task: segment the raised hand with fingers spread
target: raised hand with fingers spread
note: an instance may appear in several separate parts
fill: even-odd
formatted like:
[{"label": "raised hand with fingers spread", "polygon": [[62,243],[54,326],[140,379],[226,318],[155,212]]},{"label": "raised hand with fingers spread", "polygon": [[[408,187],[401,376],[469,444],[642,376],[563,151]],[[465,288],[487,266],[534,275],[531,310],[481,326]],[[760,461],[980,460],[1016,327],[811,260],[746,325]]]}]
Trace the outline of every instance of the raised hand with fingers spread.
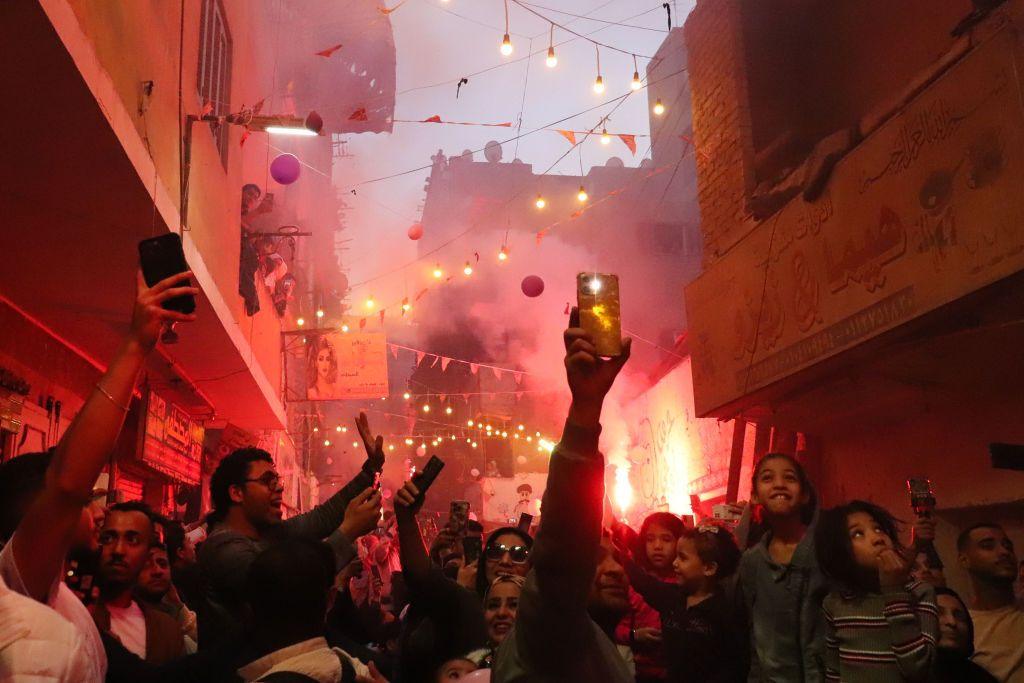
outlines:
[{"label": "raised hand with fingers spread", "polygon": [[367,455],[367,463],[377,471],[381,471],[385,463],[384,448],[384,440],[382,435],[374,436],[370,427],[367,416],[364,412],[360,412],[356,420],[356,425],[365,448]]}]

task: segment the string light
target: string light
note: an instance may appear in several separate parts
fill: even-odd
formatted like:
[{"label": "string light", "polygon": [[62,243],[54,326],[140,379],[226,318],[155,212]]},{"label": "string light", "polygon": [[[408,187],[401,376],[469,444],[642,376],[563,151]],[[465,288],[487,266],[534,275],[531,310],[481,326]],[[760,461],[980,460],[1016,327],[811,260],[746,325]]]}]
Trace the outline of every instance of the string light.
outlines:
[{"label": "string light", "polygon": [[313,434],[314,433],[318,433],[319,431],[319,427],[315,425],[314,425],[312,429]]},{"label": "string light", "polygon": [[537,209],[544,209],[546,206],[546,201],[542,195],[538,194],[535,201],[535,205]]},{"label": "string light", "polygon": [[323,318],[325,314],[323,310],[321,309],[317,309],[316,313],[316,317],[319,319]]},{"label": "string light", "polygon": [[300,327],[304,326],[305,322],[305,321],[303,317],[299,317],[296,321],[297,325]]},{"label": "string light", "polygon": [[340,425],[336,427],[336,431],[340,433],[341,431],[342,433],[342,428]]},{"label": "string light", "polygon": [[403,393],[403,399],[408,401],[412,395],[407,391]]},{"label": "string light", "polygon": [[634,67],[634,72],[633,77],[631,83],[631,89],[634,91],[640,90],[642,88],[642,84],[637,66],[636,55],[633,55]]},{"label": "string light", "polygon": [[471,445],[472,448],[476,449],[478,446],[477,442],[473,441]]},{"label": "string light", "polygon": [[475,423],[474,424],[474,420],[471,419],[467,421],[467,426],[469,427],[473,427]]},{"label": "string light", "polygon": [[500,49],[502,55],[506,56],[510,56],[513,51],[513,47],[511,43],[509,34],[505,33],[503,38]]},{"label": "string light", "polygon": [[473,269],[469,261],[466,261],[463,271],[464,275],[467,276],[471,276],[473,272]]},{"label": "string light", "polygon": [[353,448],[357,448],[358,447],[358,443],[357,441],[353,441],[352,444]]},{"label": "string light", "polygon": [[395,448],[394,444],[389,444],[388,447],[389,451],[394,451],[395,449]]},{"label": "string light", "polygon": [[600,60],[599,47],[595,44],[597,67],[597,76],[593,87],[595,94],[601,94],[605,92],[605,87],[601,73]]},{"label": "string light", "polygon": [[582,203],[587,201],[588,195],[583,185],[581,185],[578,192],[577,197],[578,201]]},{"label": "string light", "polygon": [[341,327],[341,331],[344,333],[348,333],[350,329],[348,325],[344,323]]},{"label": "string light", "polygon": [[516,428],[520,431],[523,431],[525,428],[526,427],[522,424],[521,424]]},{"label": "string light", "polygon": [[324,447],[328,447],[332,444],[331,443],[329,439],[325,439],[323,443]]},{"label": "string light", "polygon": [[601,144],[606,145],[610,144],[611,138],[606,129],[602,127],[601,139]]},{"label": "string light", "polygon": [[506,261],[508,258],[508,254],[507,247],[503,245],[501,246],[498,256],[499,261]]},{"label": "string light", "polygon": [[410,311],[412,307],[408,302],[409,301],[405,301],[402,305],[402,309],[405,313],[406,312]]},{"label": "string light", "polygon": [[654,106],[653,107],[653,113],[658,116],[663,115],[665,111],[665,107],[662,102],[660,98],[657,98]]},{"label": "string light", "polygon": [[424,413],[429,413],[431,409],[429,404],[425,404],[421,407]]},{"label": "string light", "polygon": [[365,307],[369,310],[374,309],[375,305],[375,301],[372,293],[365,302]]},{"label": "string light", "polygon": [[546,59],[546,66],[549,68],[553,68],[557,66],[558,60],[554,50],[553,39],[554,23],[552,23],[550,29],[549,46]]},{"label": "string light", "polygon": [[413,439],[409,438],[406,438],[405,440],[405,444],[409,446],[413,445]]},{"label": "string light", "polygon": [[451,415],[453,412],[453,410],[451,406],[447,406],[445,411],[447,415]]},{"label": "string light", "polygon": [[443,271],[438,263],[436,264],[433,272],[433,276],[435,279],[439,279],[443,277]]}]

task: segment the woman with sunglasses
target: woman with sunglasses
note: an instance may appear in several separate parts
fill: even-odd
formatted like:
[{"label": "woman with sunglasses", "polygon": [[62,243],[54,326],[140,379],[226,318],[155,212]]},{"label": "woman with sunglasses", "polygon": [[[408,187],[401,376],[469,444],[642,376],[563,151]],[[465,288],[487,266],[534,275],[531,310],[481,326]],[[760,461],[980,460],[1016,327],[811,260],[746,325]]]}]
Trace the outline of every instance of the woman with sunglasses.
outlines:
[{"label": "woman with sunglasses", "polygon": [[487,591],[499,576],[516,576],[525,577],[532,566],[530,555],[534,541],[530,535],[515,527],[502,527],[492,532],[488,537],[478,561],[476,581],[476,588],[481,600],[485,598]]}]

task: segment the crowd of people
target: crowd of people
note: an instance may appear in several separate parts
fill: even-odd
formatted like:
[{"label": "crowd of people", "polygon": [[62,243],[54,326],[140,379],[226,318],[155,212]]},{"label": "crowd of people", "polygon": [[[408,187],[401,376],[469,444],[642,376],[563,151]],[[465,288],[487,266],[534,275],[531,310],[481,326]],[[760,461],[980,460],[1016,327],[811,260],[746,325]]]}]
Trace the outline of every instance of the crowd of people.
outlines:
[{"label": "crowd of people", "polygon": [[[131,329],[66,434],[51,452],[22,454],[0,465],[0,681],[212,681],[430,683],[454,680],[626,682],[1024,681],[1024,610],[1015,593],[1019,562],[1007,533],[995,523],[976,523],[959,534],[956,559],[971,579],[970,603],[947,587],[930,517],[916,519],[907,545],[891,512],[859,499],[824,510],[804,467],[791,455],[771,452],[754,465],[749,503],[736,527],[713,518],[689,521],[667,512],[651,513],[637,531],[604,518],[604,460],[598,449],[603,402],[630,354],[629,339],[618,358],[600,358],[574,310],[565,336],[567,380],[572,399],[561,440],[551,457],[540,526],[484,529],[474,521],[454,518],[431,539],[425,537],[417,515],[431,492],[416,478],[403,484],[386,511],[378,485],[386,447],[362,414],[356,424],[368,454],[358,474],[337,493],[307,513],[283,519],[281,481],[270,453],[256,448],[237,449],[221,460],[210,482],[211,514],[192,526],[160,516],[140,501],[98,506],[93,488],[118,436],[141,368],[166,326],[195,318],[162,308],[170,297],[197,293],[183,273],[148,288],[140,279]],[[87,565],[94,580],[79,580]]]}]

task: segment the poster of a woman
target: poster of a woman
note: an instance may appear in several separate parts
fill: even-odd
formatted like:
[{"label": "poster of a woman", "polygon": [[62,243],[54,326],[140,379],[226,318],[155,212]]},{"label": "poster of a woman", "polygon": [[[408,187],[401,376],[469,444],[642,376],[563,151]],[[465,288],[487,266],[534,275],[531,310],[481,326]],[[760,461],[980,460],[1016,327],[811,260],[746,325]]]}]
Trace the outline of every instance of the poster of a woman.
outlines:
[{"label": "poster of a woman", "polygon": [[338,380],[338,359],[334,346],[326,335],[317,336],[315,344],[310,345],[307,357],[307,399],[316,400],[334,397],[336,390],[335,386]]}]

